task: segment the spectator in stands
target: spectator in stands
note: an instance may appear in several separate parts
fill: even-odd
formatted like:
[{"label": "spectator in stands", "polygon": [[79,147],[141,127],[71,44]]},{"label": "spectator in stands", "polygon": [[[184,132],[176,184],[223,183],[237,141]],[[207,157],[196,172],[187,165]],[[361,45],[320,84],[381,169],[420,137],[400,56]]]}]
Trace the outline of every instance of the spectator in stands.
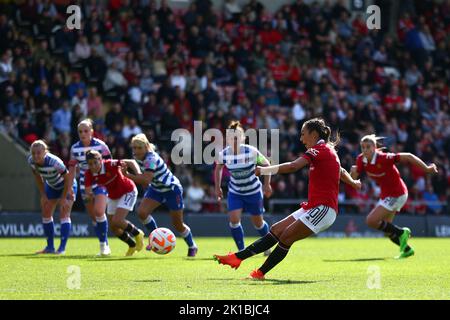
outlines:
[{"label": "spectator in stands", "polygon": [[82,113],[83,117],[86,117],[88,114],[88,100],[86,96],[85,95],[85,91],[83,88],[79,88],[76,93],[76,95],[72,98],[71,102],[71,106],[79,105]]},{"label": "spectator in stands", "polygon": [[64,101],[63,105],[53,113],[52,120],[52,124],[57,133],[71,133],[71,122],[72,114],[69,102],[68,101]]},{"label": "spectator in stands", "polygon": [[[304,151],[298,142],[298,128],[306,118],[321,116],[336,129],[341,128],[342,147],[338,151],[343,163],[349,166],[359,149],[358,140],[363,135],[373,132],[387,137],[389,151],[415,153],[445,169],[450,167],[449,71],[450,67],[449,40],[445,14],[449,4],[431,1],[426,7],[415,1],[408,10],[401,9],[396,38],[367,28],[361,16],[351,17],[345,1],[314,2],[294,0],[271,12],[256,0],[240,2],[241,12],[236,11],[233,18],[225,18],[222,11],[215,11],[210,0],[192,1],[184,14],[172,9],[168,3],[151,0],[138,2],[121,8],[121,1],[81,1],[83,9],[83,31],[68,30],[64,23],[65,14],[58,2],[44,0],[37,2],[31,1],[18,6],[13,0],[2,4],[2,12],[19,11],[19,16],[0,14],[0,122],[5,130],[14,134],[10,124],[20,124],[23,114],[28,120],[22,120],[23,132],[30,131],[39,137],[55,141],[61,136],[52,124],[52,111],[60,111],[64,100],[71,102],[81,87],[86,97],[86,84],[96,88],[104,103],[105,113],[98,113],[101,103],[89,92],[87,113],[105,122],[107,140],[118,154],[129,151],[122,136],[123,123],[126,117],[134,117],[143,131],[152,133],[154,142],[163,149],[170,150],[170,132],[180,127],[192,130],[193,119],[203,121],[205,126],[223,128],[230,118],[238,118],[249,127],[280,129],[281,158],[289,158]],[[76,76],[67,56],[88,47],[92,49],[83,69],[78,69]],[[429,182],[420,177],[413,167],[404,176],[411,188],[417,184],[420,199]],[[435,194],[444,201],[449,197],[447,176],[432,179]],[[83,116],[80,100],[71,110],[72,121]],[[365,199],[373,198],[373,189],[367,186],[361,195],[349,195]],[[209,177],[197,168],[185,167],[206,181]],[[34,39],[29,38],[23,22],[30,22]],[[296,190],[297,186],[287,178],[288,189]],[[305,183],[307,176],[297,176],[295,181]],[[76,126],[71,126],[71,137],[76,136]],[[30,141],[35,138],[31,135],[21,134]],[[73,75],[67,84],[66,71]]]},{"label": "spectator in stands", "polygon": [[7,50],[1,55],[0,66],[0,85],[8,80],[10,74],[13,70],[12,64],[13,60],[12,56],[11,51]]},{"label": "spectator in stands", "polygon": [[128,141],[131,137],[136,135],[142,133],[142,130],[138,124],[136,118],[130,118],[128,122],[129,123],[125,125],[122,130],[122,138],[126,141]]},{"label": "spectator in stands", "polygon": [[114,92],[117,96],[121,96],[124,92],[128,83],[128,82],[123,75],[117,68],[115,62],[113,62],[109,67],[106,74],[105,78],[103,82],[103,89],[106,91],[110,91]]},{"label": "spectator in stands", "polygon": [[427,184],[426,190],[423,194],[423,198],[425,201],[434,202],[434,204],[431,204],[427,206],[427,213],[437,214],[441,214],[442,210],[442,205],[438,204],[435,203],[440,201],[439,200],[438,195],[434,192],[433,187],[431,184]]},{"label": "spectator in stands", "polygon": [[85,64],[88,59],[90,58],[91,54],[91,47],[89,44],[86,36],[81,36],[83,37],[80,37],[78,42],[76,43],[74,51],[73,62],[80,62],[84,64]]},{"label": "spectator in stands", "polygon": [[90,87],[88,91],[87,105],[88,117],[94,119],[100,119],[103,115],[103,106],[101,97],[98,95],[97,88],[95,87]]},{"label": "spectator in stands", "polygon": [[186,198],[185,196],[186,208],[187,212],[191,212],[198,213],[202,210],[202,203],[204,199],[205,195],[205,191],[204,190],[201,186],[199,180],[198,182],[198,178],[194,178],[192,184],[190,184],[186,191]]}]

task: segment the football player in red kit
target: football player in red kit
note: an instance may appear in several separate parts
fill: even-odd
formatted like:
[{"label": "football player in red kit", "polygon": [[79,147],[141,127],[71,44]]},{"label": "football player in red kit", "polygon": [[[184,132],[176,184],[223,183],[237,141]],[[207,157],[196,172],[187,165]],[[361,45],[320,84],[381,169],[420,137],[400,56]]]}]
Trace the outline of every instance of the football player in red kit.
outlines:
[{"label": "football player in red kit", "polygon": [[373,210],[368,215],[366,221],[369,227],[382,231],[396,244],[400,247],[400,254],[396,258],[401,259],[414,255],[414,249],[407,244],[408,240],[411,235],[411,230],[405,227],[401,228],[392,223],[396,213],[399,212],[406,202],[408,197],[408,190],[404,182],[401,178],[398,170],[395,164],[400,162],[409,163],[417,166],[427,173],[437,173],[437,169],[435,164],[428,165],[416,156],[410,153],[386,153],[377,148],[377,142],[380,138],[373,134],[365,136],[361,140],[361,147],[362,153],[356,158],[356,165],[352,166],[351,171],[351,176],[356,180],[361,173],[365,172],[381,188],[380,200]]},{"label": "football player in red kit", "polygon": [[338,210],[338,193],[340,180],[356,188],[361,188],[360,182],[351,178],[350,174],[340,166],[339,158],[334,148],[337,143],[330,140],[331,130],[322,119],[315,118],[305,122],[301,130],[301,141],[307,148],[306,153],[294,161],[277,165],[256,168],[256,175],[270,175],[278,173],[292,173],[308,165],[310,168],[309,173],[308,202],[301,204],[301,208],[272,226],[269,233],[241,251],[223,256],[215,255],[214,257],[219,263],[229,265],[237,270],[243,260],[269,249],[278,243],[277,247],[271,253],[261,267],[251,272],[250,278],[262,280],[264,275],[284,259],[293,243],[325,230],[334,223]]},{"label": "football player in red kit", "polygon": [[[103,160],[101,155],[98,151],[90,150],[85,154],[89,169],[86,173],[85,180],[86,194],[92,198],[92,185],[96,184],[105,187],[108,193],[107,212],[112,231],[119,239],[128,244],[129,248],[125,256],[131,256],[137,251],[141,251],[144,245],[144,232],[136,227],[130,222],[126,220],[128,213],[133,210],[135,204],[137,199],[137,189],[133,181],[123,175],[122,168],[125,164],[124,160]],[[127,165],[131,165],[136,172],[141,172],[136,162],[134,164],[126,162]]]}]

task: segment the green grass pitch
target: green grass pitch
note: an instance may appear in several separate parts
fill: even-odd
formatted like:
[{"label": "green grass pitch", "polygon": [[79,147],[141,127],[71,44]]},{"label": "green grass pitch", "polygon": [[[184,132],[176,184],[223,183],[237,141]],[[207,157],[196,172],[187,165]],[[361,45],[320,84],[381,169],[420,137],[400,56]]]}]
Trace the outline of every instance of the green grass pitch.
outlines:
[{"label": "green grass pitch", "polygon": [[[226,253],[234,249],[232,238],[198,238],[199,254],[195,259],[186,259],[187,247],[180,238],[174,252],[161,257],[154,253],[141,252],[130,258],[123,257],[127,247],[117,239],[111,240],[112,256],[108,258],[93,258],[99,247],[96,239],[70,239],[66,256],[38,256],[30,254],[44,246],[44,239],[0,239],[0,299],[241,299],[246,300],[259,299],[450,299],[450,239],[435,239],[413,238],[410,242],[416,251],[416,256],[399,261],[392,258],[397,254],[397,247],[385,239],[325,239],[314,238],[295,243],[285,260],[268,274],[266,282],[243,280],[251,270],[260,266],[264,259],[263,255],[247,259],[237,271],[211,260],[214,253]],[[253,239],[246,238],[247,245]]]}]

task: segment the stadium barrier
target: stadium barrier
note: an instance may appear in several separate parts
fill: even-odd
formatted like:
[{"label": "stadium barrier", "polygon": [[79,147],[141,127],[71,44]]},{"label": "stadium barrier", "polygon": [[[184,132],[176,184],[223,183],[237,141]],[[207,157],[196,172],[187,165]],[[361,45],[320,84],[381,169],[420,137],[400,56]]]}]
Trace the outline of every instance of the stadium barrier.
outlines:
[{"label": "stadium barrier", "polygon": [[[402,210],[403,213],[414,214],[418,214],[417,208],[424,207],[428,210],[432,211],[436,208],[440,208],[442,214],[450,214],[449,208],[449,204],[444,201],[435,201],[415,200],[413,201],[408,201],[404,208]],[[340,213],[347,213],[349,207],[357,208],[358,211],[368,213],[378,202],[378,200],[369,199],[371,200],[356,199],[349,199],[347,200],[339,200],[339,209]],[[301,203],[307,201],[307,199],[270,199],[268,202],[269,212],[275,212],[279,211],[282,206],[286,207],[293,206],[297,206]]]},{"label": "stadium barrier", "polygon": [[[40,237],[44,235],[40,214],[31,212],[2,212],[0,215],[0,237]],[[413,216],[400,214],[395,221],[399,226],[407,226],[411,228],[414,236],[421,237],[450,237],[450,216]],[[339,216],[332,227],[319,235],[319,237],[382,237],[383,234],[375,230],[368,228],[365,223],[365,215],[359,215],[345,214]],[[190,226],[195,236],[205,237],[208,236],[219,236],[226,237],[230,236],[229,231],[227,214],[217,213],[215,214],[185,214],[185,220]],[[91,221],[86,213],[74,212],[72,215],[72,221],[73,225],[72,236],[77,237],[94,237],[94,232]],[[173,229],[169,215],[162,213],[156,213],[154,216],[159,226]],[[244,215],[242,222],[246,236],[259,236],[251,224],[249,217]],[[267,223],[272,224],[282,219],[286,215],[277,215],[271,214],[266,216]],[[128,219],[140,227],[141,225],[137,218],[136,214],[132,213]],[[58,220],[55,216],[56,234],[59,235],[59,227]]]}]

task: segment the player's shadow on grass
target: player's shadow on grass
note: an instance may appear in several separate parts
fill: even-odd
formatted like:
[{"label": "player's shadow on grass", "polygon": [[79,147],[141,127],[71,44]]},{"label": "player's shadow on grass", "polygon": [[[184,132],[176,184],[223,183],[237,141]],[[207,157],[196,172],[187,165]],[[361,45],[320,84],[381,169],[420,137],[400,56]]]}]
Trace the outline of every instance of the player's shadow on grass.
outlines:
[{"label": "player's shadow on grass", "polygon": [[8,254],[0,255],[0,257],[29,257],[36,256],[36,254],[32,253],[22,253],[18,254]]},{"label": "player's shadow on grass", "polygon": [[72,259],[80,260],[85,260],[94,259],[96,258],[92,256],[94,255],[58,255],[48,254],[44,255],[36,254],[32,254],[27,256],[27,258],[34,259],[39,259],[58,260],[74,260]]},{"label": "player's shadow on grass", "polygon": [[340,259],[336,260],[326,259],[322,260],[325,262],[361,262],[380,261],[385,261],[391,259],[391,258],[384,257],[381,257],[377,258],[367,258],[349,259]]},{"label": "player's shadow on grass", "polygon": [[[264,284],[269,285],[282,285],[303,284],[311,284],[323,282],[328,282],[331,280],[319,280],[315,281],[311,280],[294,280],[270,279],[266,279],[263,281],[259,281],[248,279],[226,278],[211,278],[206,280],[215,281],[226,281],[230,284],[242,285],[243,283],[251,285],[259,285]],[[233,281],[235,280],[236,282]]]},{"label": "player's shadow on grass", "polygon": [[97,258],[93,258],[89,259],[89,261],[100,262],[119,261],[131,261],[150,260],[155,260],[168,259],[165,257],[157,257],[145,256],[137,257],[131,256],[133,257],[109,257]]},{"label": "player's shadow on grass", "polygon": [[268,279],[263,280],[265,281],[260,281],[248,280],[250,285],[260,285],[266,283],[264,284],[278,285],[282,285],[301,284],[311,284],[330,281],[330,280],[315,281],[311,280],[294,280]]}]

